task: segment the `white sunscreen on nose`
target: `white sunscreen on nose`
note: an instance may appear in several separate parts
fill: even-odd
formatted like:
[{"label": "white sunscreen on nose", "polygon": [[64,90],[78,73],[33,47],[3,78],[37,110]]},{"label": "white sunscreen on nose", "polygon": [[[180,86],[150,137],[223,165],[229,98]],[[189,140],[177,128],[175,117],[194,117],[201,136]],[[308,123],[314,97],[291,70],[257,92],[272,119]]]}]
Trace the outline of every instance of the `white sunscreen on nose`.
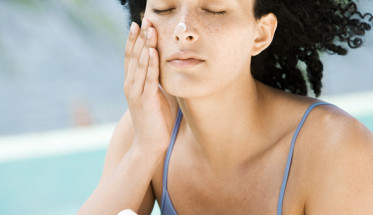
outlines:
[{"label": "white sunscreen on nose", "polygon": [[186,29],[186,25],[184,23],[180,22],[177,26],[177,31],[179,32],[180,31],[184,32]]}]

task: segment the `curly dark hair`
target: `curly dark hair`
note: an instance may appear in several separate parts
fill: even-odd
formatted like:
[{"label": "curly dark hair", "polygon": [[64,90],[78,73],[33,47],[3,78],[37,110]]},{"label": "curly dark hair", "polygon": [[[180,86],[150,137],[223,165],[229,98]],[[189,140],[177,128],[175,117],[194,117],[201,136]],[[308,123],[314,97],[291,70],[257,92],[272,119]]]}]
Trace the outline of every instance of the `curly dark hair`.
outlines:
[{"label": "curly dark hair", "polygon": [[[363,43],[362,36],[371,29],[371,24],[365,23],[365,19],[372,23],[373,18],[372,14],[368,13],[364,14],[358,11],[356,2],[349,0],[284,0],[280,1],[274,0],[255,0],[254,7],[254,18],[259,19],[265,14],[272,13],[277,17],[278,25],[272,42],[269,47],[256,56],[252,57],[251,72],[254,78],[267,85],[292,93],[300,95],[308,95],[308,82],[316,97],[320,96],[322,85],[321,80],[323,76],[323,65],[320,59],[320,53],[325,52],[329,54],[347,55],[347,48],[342,46],[344,42],[351,48],[359,48]],[[145,11],[146,4],[146,0],[120,0],[121,4],[130,12],[130,19],[127,25],[129,26],[132,21],[141,25],[141,18],[140,13]]]}]

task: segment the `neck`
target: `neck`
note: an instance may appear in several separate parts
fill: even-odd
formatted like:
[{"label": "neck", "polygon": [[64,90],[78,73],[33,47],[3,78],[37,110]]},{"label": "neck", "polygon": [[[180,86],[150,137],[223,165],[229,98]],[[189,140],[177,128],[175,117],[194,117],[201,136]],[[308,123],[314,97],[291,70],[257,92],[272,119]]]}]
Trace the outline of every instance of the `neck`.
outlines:
[{"label": "neck", "polygon": [[202,158],[206,160],[211,169],[217,174],[240,168],[248,161],[263,153],[269,146],[269,140],[266,140],[268,130],[266,129],[270,113],[266,108],[270,99],[266,99],[264,91],[264,85],[252,78],[252,83],[247,83],[237,84],[221,92],[208,97],[200,98],[177,98],[179,106],[183,113],[183,120],[185,131],[185,136],[197,149]]}]

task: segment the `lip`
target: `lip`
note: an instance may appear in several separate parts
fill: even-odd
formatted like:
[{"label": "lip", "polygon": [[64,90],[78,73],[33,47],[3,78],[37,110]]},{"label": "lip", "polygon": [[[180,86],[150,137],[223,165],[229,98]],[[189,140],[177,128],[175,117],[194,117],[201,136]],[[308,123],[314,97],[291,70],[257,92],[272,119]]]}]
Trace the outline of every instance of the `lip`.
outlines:
[{"label": "lip", "polygon": [[168,62],[173,65],[173,66],[187,68],[185,67],[190,67],[195,66],[203,62],[202,60],[191,58],[187,59],[175,59]]},{"label": "lip", "polygon": [[203,58],[193,53],[184,51],[179,51],[181,52],[177,52],[171,55],[167,61],[168,62],[177,67],[184,67],[182,68],[188,67],[195,66],[205,61]]},{"label": "lip", "polygon": [[171,55],[167,60],[168,62],[174,60],[181,60],[190,59],[194,59],[202,61],[203,61],[205,60],[201,57],[191,52],[181,51],[179,52],[177,52]]}]

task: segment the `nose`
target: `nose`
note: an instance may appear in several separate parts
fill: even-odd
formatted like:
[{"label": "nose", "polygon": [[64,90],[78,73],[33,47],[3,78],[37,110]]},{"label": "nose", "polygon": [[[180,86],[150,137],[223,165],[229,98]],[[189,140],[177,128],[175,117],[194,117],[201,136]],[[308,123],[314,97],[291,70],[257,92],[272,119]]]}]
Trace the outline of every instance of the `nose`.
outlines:
[{"label": "nose", "polygon": [[180,42],[187,42],[192,43],[198,40],[198,35],[187,25],[181,22],[176,26],[175,30],[174,35],[173,37],[175,41]]}]

